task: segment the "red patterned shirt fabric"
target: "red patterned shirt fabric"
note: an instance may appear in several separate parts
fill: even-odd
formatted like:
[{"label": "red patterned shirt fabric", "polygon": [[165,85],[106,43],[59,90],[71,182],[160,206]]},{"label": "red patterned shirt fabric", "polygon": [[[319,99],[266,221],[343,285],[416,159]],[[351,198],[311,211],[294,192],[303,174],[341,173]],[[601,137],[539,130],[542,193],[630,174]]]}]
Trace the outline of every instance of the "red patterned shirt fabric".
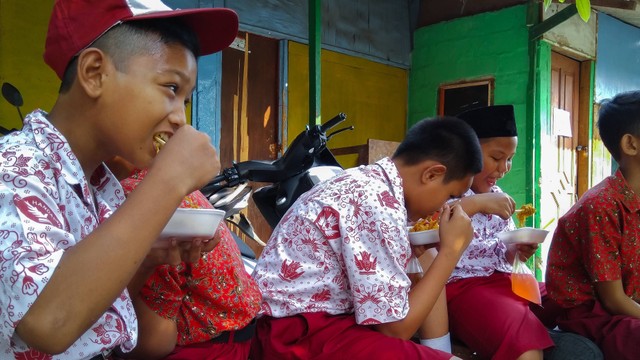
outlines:
[{"label": "red patterned shirt fabric", "polygon": [[336,315],[354,313],[357,323],[366,325],[393,322],[404,318],[409,310],[408,295],[411,283],[405,271],[411,255],[406,224],[407,218],[401,179],[395,165],[388,157],[375,164],[348,170],[343,174],[317,185],[299,198],[276,227],[256,266],[253,274],[263,294],[262,313],[274,317],[288,317],[299,313],[322,312]]},{"label": "red patterned shirt fabric", "polygon": [[635,301],[640,302],[640,224],[640,197],[632,191],[619,169],[615,174],[607,178],[586,192],[582,197],[559,221],[550,247],[546,279],[546,285],[549,295],[565,308],[573,307],[597,299],[594,282],[621,280],[626,295]]},{"label": "red patterned shirt fabric", "polygon": [[[219,244],[196,263],[182,263],[176,266],[166,265],[157,267],[154,273],[147,281],[141,292],[143,300],[154,311],[162,317],[176,321],[178,332],[177,345],[187,345],[203,342],[216,337],[222,332],[237,330],[246,326],[258,313],[262,296],[255,281],[246,271],[240,255],[240,251],[227,226],[222,221],[216,232],[221,238]],[[213,208],[209,201],[199,190],[184,198],[180,206],[184,208]],[[146,174],[144,170],[138,172],[121,182],[127,194],[133,190]]]},{"label": "red patterned shirt fabric", "polygon": [[40,359],[47,360],[70,359],[88,359],[102,352],[119,346],[125,351],[129,351],[135,346],[137,337],[137,321],[131,300],[126,289],[80,338],[61,354],[53,355],[44,354],[28,347],[15,332],[15,328],[51,278],[65,252],[81,241],[107,219],[124,200],[122,188],[113,174],[103,165],[99,166],[88,180],[85,176],[82,167],[65,138],[47,119],[47,114],[40,109],[26,116],[23,129],[0,138],[0,265],[0,284],[3,294],[0,298],[0,359]]}]

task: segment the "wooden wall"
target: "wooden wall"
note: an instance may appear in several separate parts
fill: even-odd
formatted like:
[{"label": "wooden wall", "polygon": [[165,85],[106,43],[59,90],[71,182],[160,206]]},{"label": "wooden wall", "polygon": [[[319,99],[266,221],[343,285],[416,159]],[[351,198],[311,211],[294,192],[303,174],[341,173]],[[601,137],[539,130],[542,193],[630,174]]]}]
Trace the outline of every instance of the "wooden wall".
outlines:
[{"label": "wooden wall", "polygon": [[[411,8],[417,5],[416,1],[408,0],[360,0],[356,1],[336,0],[323,0],[322,5],[322,38],[323,48],[401,67],[408,68],[410,63],[411,33]],[[308,43],[308,1],[266,0],[224,0],[224,6],[234,9],[239,15],[241,29],[253,33],[275,38],[293,40],[302,43]]]}]

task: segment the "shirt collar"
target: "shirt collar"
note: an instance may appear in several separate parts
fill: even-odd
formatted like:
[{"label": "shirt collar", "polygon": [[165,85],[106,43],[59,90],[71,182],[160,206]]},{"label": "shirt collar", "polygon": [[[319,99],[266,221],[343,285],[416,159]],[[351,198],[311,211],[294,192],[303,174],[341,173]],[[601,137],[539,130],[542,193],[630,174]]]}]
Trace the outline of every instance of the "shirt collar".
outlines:
[{"label": "shirt collar", "polygon": [[619,194],[620,199],[622,203],[629,211],[634,212],[640,212],[640,198],[630,187],[619,168],[610,178],[610,183],[615,194]]},{"label": "shirt collar", "polygon": [[[37,147],[41,149],[46,156],[53,160],[48,165],[56,167],[53,172],[58,172],[65,182],[76,189],[80,193],[86,203],[93,203],[90,186],[84,173],[82,167],[63,134],[49,122],[45,111],[39,109],[27,115],[25,119],[25,128],[31,127],[34,140]],[[103,162],[92,175],[91,181],[91,185],[100,189],[105,182],[107,178],[111,173]]]},{"label": "shirt collar", "polygon": [[404,195],[402,185],[402,179],[395,164],[388,156],[374,163],[381,167],[389,181],[394,195],[399,200],[401,204],[404,204]]}]

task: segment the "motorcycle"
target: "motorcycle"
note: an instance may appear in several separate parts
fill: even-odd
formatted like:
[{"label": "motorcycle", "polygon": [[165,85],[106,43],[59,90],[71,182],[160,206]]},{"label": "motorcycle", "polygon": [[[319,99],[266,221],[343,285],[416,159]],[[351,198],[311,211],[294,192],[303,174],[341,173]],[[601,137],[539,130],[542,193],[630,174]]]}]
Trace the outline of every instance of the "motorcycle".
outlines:
[{"label": "motorcycle", "polygon": [[[280,220],[298,197],[318,183],[343,172],[343,169],[327,147],[327,142],[335,135],[347,130],[354,130],[353,126],[342,128],[328,134],[329,130],[346,120],[345,113],[340,113],[322,125],[308,126],[294,140],[281,157],[273,161],[250,160],[236,163],[222,172],[201,189],[214,207],[227,211],[227,220],[235,225],[243,233],[263,247],[266,245],[254,232],[250,222],[240,211],[247,205],[249,196],[251,196],[258,209],[271,228],[275,228]],[[253,191],[247,182],[265,182],[270,184]],[[252,254],[242,254],[250,258]]]}]

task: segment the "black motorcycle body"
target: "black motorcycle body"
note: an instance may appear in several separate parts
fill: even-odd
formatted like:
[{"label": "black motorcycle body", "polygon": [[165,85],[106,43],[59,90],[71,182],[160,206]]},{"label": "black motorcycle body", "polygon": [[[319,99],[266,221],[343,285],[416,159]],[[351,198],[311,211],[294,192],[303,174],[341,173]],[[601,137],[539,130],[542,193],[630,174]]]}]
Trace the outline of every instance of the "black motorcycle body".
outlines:
[{"label": "black motorcycle body", "polygon": [[201,190],[209,199],[222,189],[236,186],[249,181],[271,183],[254,191],[252,197],[261,214],[273,229],[298,197],[313,187],[318,182],[342,172],[342,168],[326,146],[329,139],[334,135],[345,130],[350,130],[354,127],[343,128],[327,136],[327,131],[346,119],[346,115],[341,113],[322,125],[307,126],[305,130],[297,136],[282,156],[275,161],[264,161],[252,160],[234,163],[232,167],[224,169],[220,175],[215,178]]}]

